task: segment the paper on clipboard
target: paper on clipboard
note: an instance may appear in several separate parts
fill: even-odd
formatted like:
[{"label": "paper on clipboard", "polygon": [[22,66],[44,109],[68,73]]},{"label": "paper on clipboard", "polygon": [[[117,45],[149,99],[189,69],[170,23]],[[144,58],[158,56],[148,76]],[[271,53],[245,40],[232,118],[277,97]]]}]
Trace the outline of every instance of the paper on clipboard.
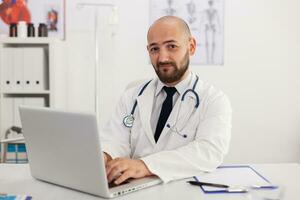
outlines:
[{"label": "paper on clipboard", "polygon": [[[202,174],[202,175],[194,177],[197,181],[222,184],[227,185],[231,187],[249,187],[253,186],[268,187],[273,185],[269,181],[253,168],[251,166],[243,165],[241,166],[222,166],[216,169],[214,172]],[[209,193],[216,192],[229,192],[223,188],[219,188],[208,186],[201,186],[201,189],[205,192]]]}]

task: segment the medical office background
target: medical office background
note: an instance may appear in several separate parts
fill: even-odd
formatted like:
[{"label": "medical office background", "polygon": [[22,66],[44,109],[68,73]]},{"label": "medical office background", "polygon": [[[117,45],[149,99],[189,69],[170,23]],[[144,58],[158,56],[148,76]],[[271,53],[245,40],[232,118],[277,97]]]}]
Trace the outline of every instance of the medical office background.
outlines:
[{"label": "medical office background", "polygon": [[[208,81],[224,91],[231,100],[233,111],[231,148],[224,162],[228,163],[257,163],[300,162],[300,81],[299,77],[300,73],[300,33],[299,12],[300,2],[296,0],[253,0],[233,1],[225,0],[224,6],[224,65],[190,65],[191,69],[203,79]],[[100,116],[99,121],[101,126],[105,125],[127,84],[136,79],[151,79],[155,74],[149,60],[146,48],[147,42],[146,37],[149,24],[149,0],[65,0],[65,38],[56,44],[54,66],[54,102],[53,107],[73,111],[95,111],[95,104],[99,106]],[[110,23],[112,8],[108,7],[97,7],[97,27],[99,54],[98,87],[95,86],[95,7],[79,7],[78,3],[105,3],[117,5],[118,23]],[[95,98],[95,89],[99,96]]]}]

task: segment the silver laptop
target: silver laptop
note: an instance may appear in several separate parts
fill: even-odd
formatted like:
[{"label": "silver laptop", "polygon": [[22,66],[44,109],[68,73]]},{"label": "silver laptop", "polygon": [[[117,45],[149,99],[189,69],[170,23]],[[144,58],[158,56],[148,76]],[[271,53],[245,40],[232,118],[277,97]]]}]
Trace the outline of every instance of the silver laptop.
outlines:
[{"label": "silver laptop", "polygon": [[107,180],[104,162],[102,154],[96,118],[94,114],[69,112],[54,110],[47,108],[37,108],[20,106],[20,113],[23,131],[26,143],[27,152],[32,176],[37,179],[56,184],[95,195],[107,198],[112,198],[161,183],[161,180],[157,177],[148,177],[140,179],[133,179],[128,181],[124,184],[117,186],[109,187]]}]

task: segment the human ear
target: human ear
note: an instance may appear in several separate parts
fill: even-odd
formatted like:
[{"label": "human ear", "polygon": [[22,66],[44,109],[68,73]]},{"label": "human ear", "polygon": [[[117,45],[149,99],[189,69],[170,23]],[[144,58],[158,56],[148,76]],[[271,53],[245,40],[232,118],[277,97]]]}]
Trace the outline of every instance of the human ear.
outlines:
[{"label": "human ear", "polygon": [[197,47],[196,42],[195,38],[191,37],[189,39],[189,55],[194,55],[195,51],[196,51],[196,45]]}]

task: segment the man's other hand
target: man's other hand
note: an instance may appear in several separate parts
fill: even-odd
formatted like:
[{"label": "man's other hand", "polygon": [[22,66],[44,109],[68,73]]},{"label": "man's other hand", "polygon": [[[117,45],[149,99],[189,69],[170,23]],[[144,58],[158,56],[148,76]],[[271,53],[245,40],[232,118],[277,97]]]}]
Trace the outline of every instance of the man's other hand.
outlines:
[{"label": "man's other hand", "polygon": [[121,158],[117,158],[108,162],[106,166],[106,170],[108,181],[109,182],[115,180],[114,183],[116,184],[120,184],[126,180],[130,178],[140,178],[148,176],[153,175],[142,160],[134,159]]}]

